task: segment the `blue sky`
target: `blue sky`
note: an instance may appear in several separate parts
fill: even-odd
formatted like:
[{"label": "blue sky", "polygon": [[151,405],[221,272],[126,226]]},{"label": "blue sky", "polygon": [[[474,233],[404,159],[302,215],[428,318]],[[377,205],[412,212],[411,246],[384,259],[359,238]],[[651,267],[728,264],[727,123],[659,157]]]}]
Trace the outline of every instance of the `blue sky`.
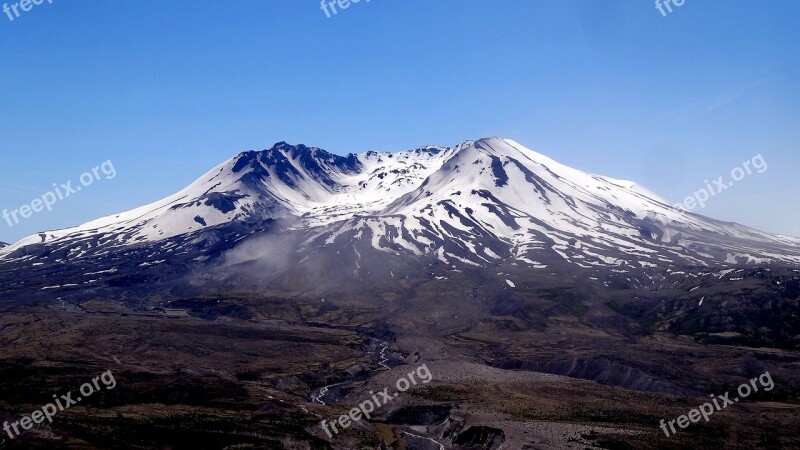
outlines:
[{"label": "blue sky", "polygon": [[12,227],[0,221],[0,240],[10,242],[37,231],[66,227],[145,204],[176,192],[217,164],[244,150],[265,148],[278,141],[319,146],[340,154],[373,150],[400,150],[428,144],[454,145],[463,140],[489,136],[509,137],[564,163],[583,170],[636,181],[677,202],[760,152],[768,164],[766,173],[751,175],[715,198],[699,213],[779,233],[800,236],[797,172],[800,162],[800,3],[793,0],[713,2],[690,0],[664,18],[651,1],[597,0],[510,0],[499,2],[468,0],[364,0],[328,19],[316,0],[165,1],[143,0],[116,2],[56,0],[36,6],[13,21],[0,14],[0,209],[14,209],[109,159],[118,173]]}]

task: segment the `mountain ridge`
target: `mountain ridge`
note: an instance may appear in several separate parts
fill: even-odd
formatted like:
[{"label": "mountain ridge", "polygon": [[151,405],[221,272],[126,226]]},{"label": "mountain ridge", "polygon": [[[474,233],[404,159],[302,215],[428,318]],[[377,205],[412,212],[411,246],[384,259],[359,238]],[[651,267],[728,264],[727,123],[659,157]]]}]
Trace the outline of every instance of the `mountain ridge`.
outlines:
[{"label": "mountain ridge", "polygon": [[464,141],[454,147],[426,146],[400,152],[370,152],[340,156],[316,147],[278,142],[267,150],[242,152],[220,164],[177,193],[144,206],[67,229],[37,233],[0,250],[0,262],[32,263],[43,258],[58,263],[97,257],[149,243],[158,244],[162,249],[177,248],[179,242],[215,241],[235,228],[236,242],[266,231],[264,223],[286,222],[284,233],[303,235],[295,250],[298,262],[314,253],[352,249],[419,258],[427,254],[455,270],[462,266],[483,267],[509,261],[538,270],[563,262],[586,269],[606,268],[620,274],[656,267],[673,271],[685,266],[717,267],[800,263],[800,239],[772,234],[690,213],[634,182],[597,175],[571,168],[509,139],[493,138]]}]

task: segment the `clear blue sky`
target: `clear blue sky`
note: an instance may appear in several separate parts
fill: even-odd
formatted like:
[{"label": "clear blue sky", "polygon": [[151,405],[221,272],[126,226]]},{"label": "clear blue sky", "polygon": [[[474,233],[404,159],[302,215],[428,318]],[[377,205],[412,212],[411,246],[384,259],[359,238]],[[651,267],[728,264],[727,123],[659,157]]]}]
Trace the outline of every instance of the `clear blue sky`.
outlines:
[{"label": "clear blue sky", "polygon": [[0,221],[0,240],[10,242],[40,230],[62,228],[154,201],[177,191],[238,151],[266,148],[277,141],[315,145],[340,154],[373,150],[399,150],[427,144],[453,145],[465,139],[493,136],[509,137],[578,169],[637,181],[676,202],[760,152],[768,163],[766,173],[749,176],[711,201],[701,214],[800,237],[800,189],[797,175],[800,157],[800,3],[794,0],[756,1],[689,1],[664,18],[650,0],[503,0],[364,0],[328,19],[316,0],[165,1],[139,0],[126,2],[47,0],[13,21],[0,14],[0,208],[14,209],[106,160],[112,160],[118,177],[98,183],[11,228]]}]

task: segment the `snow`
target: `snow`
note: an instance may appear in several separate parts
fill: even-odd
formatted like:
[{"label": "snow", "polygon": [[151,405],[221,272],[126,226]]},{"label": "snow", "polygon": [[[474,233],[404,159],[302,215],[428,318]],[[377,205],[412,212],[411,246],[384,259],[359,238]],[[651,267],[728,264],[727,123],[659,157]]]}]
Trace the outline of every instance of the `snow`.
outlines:
[{"label": "snow", "polygon": [[730,273],[734,272],[736,270],[734,269],[728,269],[720,271],[717,275],[717,277],[720,279]]},{"label": "snow", "polygon": [[94,272],[85,273],[84,275],[94,275],[106,273],[115,273],[119,270],[117,268],[113,268],[111,269]]},{"label": "snow", "polygon": [[66,284],[62,285],[46,286],[42,288],[41,289],[41,290],[58,289],[69,287],[75,287],[79,285],[77,284]]},{"label": "snow", "polygon": [[[329,163],[330,156],[319,149],[306,149],[333,183],[326,183],[304,164],[301,153],[284,144],[263,152],[242,153],[214,168],[181,191],[156,202],[72,228],[33,235],[0,250],[0,260],[26,245],[63,242],[72,260],[97,251],[86,246],[93,235],[109,234],[103,248],[158,241],[239,220],[298,217],[295,228],[312,230],[304,244],[334,246],[340,238],[367,241],[374,249],[393,254],[399,251],[418,256],[429,252],[448,265],[458,262],[480,267],[504,259],[486,244],[487,236],[509,246],[513,260],[539,270],[549,265],[538,262],[546,254],[585,268],[614,266],[651,268],[676,261],[707,266],[709,261],[719,262],[711,249],[727,249],[724,262],[757,264],[773,261],[800,262],[800,239],[770,234],[692,214],[634,182],[597,175],[571,168],[509,139],[493,138],[464,142],[454,147],[425,147],[396,153],[368,152],[352,156],[357,168]],[[264,154],[286,159],[288,167],[262,161]],[[662,233],[642,231],[643,221]],[[458,245],[431,249],[445,240]],[[717,239],[708,246],[709,235]]]},{"label": "snow", "polygon": [[489,248],[488,247],[484,247],[483,249],[486,254],[490,257],[496,260],[498,260],[502,258],[494,252]]},{"label": "snow", "polygon": [[160,260],[158,260],[149,262],[145,262],[138,265],[141,267],[155,266],[163,263],[167,261],[164,259]]}]

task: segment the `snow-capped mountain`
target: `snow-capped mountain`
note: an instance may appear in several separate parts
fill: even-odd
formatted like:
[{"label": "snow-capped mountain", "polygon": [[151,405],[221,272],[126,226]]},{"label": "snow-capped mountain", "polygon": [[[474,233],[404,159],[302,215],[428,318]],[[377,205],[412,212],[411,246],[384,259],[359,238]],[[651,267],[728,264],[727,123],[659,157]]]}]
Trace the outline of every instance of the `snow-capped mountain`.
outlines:
[{"label": "snow-capped mountain", "polygon": [[426,177],[439,168],[452,150],[429,147],[394,154],[371,152],[361,155],[337,156],[320,149],[278,143],[269,150],[244,152],[216,167],[179,192],[159,201],[122,213],[92,221],[77,227],[40,233],[25,238],[6,249],[0,258],[32,245],[42,244],[60,246],[65,243],[99,237],[96,247],[109,248],[163,240],[233,222],[249,222],[290,216],[305,217],[310,225],[326,224],[367,211],[379,211],[394,198],[416,188]]},{"label": "snow-capped mountain", "polygon": [[633,182],[613,179],[572,169],[508,139],[493,138],[464,142],[455,147],[423,147],[398,153],[370,152],[340,157],[318,148],[279,143],[267,150],[244,152],[216,167],[183,190],[158,202],[72,228],[39,233],[0,250],[0,263],[84,262],[118,253],[142,250],[149,257],[167,260],[175,251],[203,260],[208,256],[198,249],[226,240],[230,247],[252,235],[257,235],[280,220],[281,234],[301,236],[287,261],[300,264],[314,256],[334,252],[346,261],[352,255],[358,268],[363,252],[396,257],[433,259],[449,267],[485,267],[506,262],[538,271],[560,263],[588,269],[601,268],[622,274],[639,269],[800,263],[800,239],[779,236],[693,214]]},{"label": "snow-capped mountain", "polygon": [[543,265],[535,260],[555,255],[581,267],[599,266],[646,267],[671,263],[703,265],[721,262],[735,264],[799,261],[800,240],[772,235],[731,223],[725,223],[687,212],[669,201],[634,183],[586,173],[560,164],[513,141],[495,138],[465,143],[455,149],[451,158],[413,191],[400,197],[374,217],[353,219],[339,226],[339,230],[369,228],[373,238],[416,253],[435,251],[440,259],[478,265],[511,259],[536,267]]}]

